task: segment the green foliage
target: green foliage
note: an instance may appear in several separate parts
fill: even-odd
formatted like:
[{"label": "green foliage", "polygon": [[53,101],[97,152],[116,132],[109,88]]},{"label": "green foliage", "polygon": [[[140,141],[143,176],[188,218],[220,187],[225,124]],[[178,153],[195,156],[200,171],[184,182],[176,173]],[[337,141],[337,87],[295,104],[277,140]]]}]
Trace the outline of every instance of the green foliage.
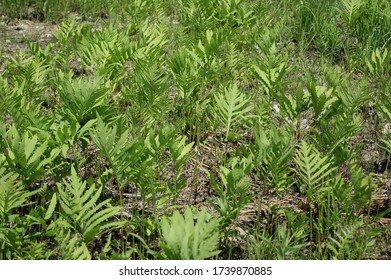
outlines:
[{"label": "green foliage", "polygon": [[226,89],[224,93],[216,94],[215,99],[216,104],[215,109],[217,117],[225,123],[226,127],[226,139],[228,140],[230,137],[230,130],[232,125],[236,122],[241,120],[243,121],[247,118],[246,114],[252,110],[250,103],[251,99],[250,97],[246,98],[244,94],[240,92],[236,84],[234,84]]},{"label": "green foliage", "polygon": [[318,121],[321,117],[325,118],[329,118],[328,117],[326,113],[328,110],[330,113],[330,107],[331,107],[333,103],[337,101],[337,97],[333,96],[333,89],[331,89],[327,90],[326,88],[321,86],[317,86],[313,83],[309,83],[308,88],[310,95],[312,108],[314,109],[315,117]]},{"label": "green foliage", "polygon": [[116,221],[110,222],[109,220],[115,216],[120,209],[120,207],[114,207],[109,204],[110,198],[99,203],[98,203],[103,187],[96,188],[94,184],[90,184],[87,189],[87,181],[81,181],[73,167],[72,166],[70,182],[64,180],[63,184],[57,183],[58,200],[66,225],[72,230],[81,234],[83,241],[87,244],[93,240],[97,234],[101,233],[105,230],[121,227],[124,222]]},{"label": "green foliage", "polygon": [[113,174],[118,178],[118,187],[121,188],[130,181],[135,181],[142,185],[145,182],[150,182],[147,175],[149,175],[146,171],[151,161],[148,156],[148,152],[143,141],[136,139],[130,142],[129,139],[129,130],[124,131],[118,138],[117,133],[118,129],[116,125],[111,126],[104,123],[102,119],[99,116],[96,128],[92,136],[94,142],[108,161],[113,171]]},{"label": "green foliage", "polygon": [[275,42],[270,42],[268,37],[266,37],[265,42],[257,42],[258,46],[263,50],[263,54],[257,63],[253,65],[254,73],[256,77],[261,83],[266,93],[275,94],[277,90],[281,88],[281,84],[284,77],[289,69],[286,56],[278,52]]},{"label": "green foliage", "polygon": [[277,259],[282,260],[287,258],[291,255],[303,249],[305,246],[302,241],[306,236],[303,231],[292,231],[287,229],[286,225],[282,225],[277,231],[277,244],[274,245],[277,255]]},{"label": "green foliage", "polygon": [[48,229],[50,233],[51,227],[55,232],[54,241],[57,247],[52,254],[56,254],[58,259],[69,260],[89,260],[92,258],[86,243],[82,240],[78,234],[73,233],[68,227],[67,222],[63,219],[59,217]]},{"label": "green foliage", "polygon": [[81,60],[82,68],[89,72],[96,73],[103,76],[109,77],[111,81],[118,81],[124,78],[123,66],[128,59],[129,61],[132,51],[132,45],[129,39],[127,38],[125,33],[121,33],[116,30],[114,26],[109,26],[103,30],[92,33],[90,30],[82,32],[86,34],[78,35],[73,35],[72,37],[80,38],[80,42],[76,42],[78,45],[78,56]]},{"label": "green foliage", "polygon": [[391,60],[391,56],[388,54],[388,50],[386,47],[382,53],[381,53],[379,49],[377,48],[376,50],[372,52],[372,53],[369,60],[369,57],[365,58],[366,65],[368,68],[370,75],[375,76],[381,77],[384,72],[388,70],[387,65],[388,65],[390,60]]},{"label": "green foliage", "polygon": [[362,14],[364,8],[367,1],[365,0],[343,0],[342,3],[342,9],[339,10],[340,14],[342,18],[349,27],[353,26],[360,17]]},{"label": "green foliage", "polygon": [[4,171],[3,167],[0,171],[1,176],[0,183],[0,211],[2,226],[6,224],[12,216],[11,216],[15,210],[27,204],[27,199],[37,193],[37,191],[25,191],[21,183],[22,182],[17,182],[17,175],[12,173],[4,174],[5,169]]},{"label": "green foliage", "polygon": [[0,157],[0,249],[0,259],[45,259],[50,252],[44,243],[37,239],[43,234],[37,230],[34,234],[29,232],[29,228],[37,224],[33,209],[28,215],[22,215],[19,213],[22,208],[32,205],[29,199],[38,193],[41,190],[30,191],[26,190],[23,185],[18,179],[18,175],[11,172],[7,173],[5,168],[3,167],[4,159]]},{"label": "green foliage", "polygon": [[[0,49],[0,253],[1,259],[230,259],[359,259],[388,257],[384,247],[391,234],[379,224],[379,218],[389,218],[390,210],[384,199],[389,180],[391,101],[390,62],[391,6],[388,0],[287,0],[275,1],[223,0],[99,1],[95,0],[45,1],[0,1],[1,32]],[[28,27],[16,18],[33,19]],[[198,208],[209,206],[211,210],[189,211],[194,206]],[[57,25],[52,37],[46,35],[51,32],[53,23]],[[188,207],[184,214],[174,211]],[[45,36],[38,36],[41,26]]]},{"label": "green foliage", "polygon": [[250,202],[249,191],[250,183],[248,175],[252,168],[253,167],[252,160],[244,158],[240,161],[236,158],[233,158],[230,165],[230,169],[229,169],[221,165],[219,174],[222,185],[219,185],[213,175],[209,174],[211,182],[211,186],[218,196],[214,201],[211,201],[211,205],[217,210],[221,217],[221,227],[224,228],[234,224],[239,215],[241,210]]},{"label": "green foliage", "polygon": [[249,254],[249,258],[254,260],[265,259],[276,259],[280,260],[289,259],[302,259],[305,254],[304,252],[307,250],[305,241],[308,237],[305,228],[307,227],[305,216],[294,212],[292,209],[283,209],[271,208],[272,212],[277,211],[277,215],[282,215],[286,217],[287,221],[280,224],[277,224],[271,228],[265,228],[261,233],[257,233],[249,237],[248,248]]},{"label": "green foliage", "polygon": [[292,134],[289,130],[279,129],[272,125],[270,130],[265,129],[260,126],[255,130],[255,143],[251,147],[251,151],[259,168],[261,179],[265,178],[271,182],[271,187],[275,188],[279,192],[287,191],[291,184],[291,176],[289,176],[290,159],[291,159],[294,149],[294,141]]},{"label": "green foliage", "polygon": [[332,258],[337,260],[346,259],[352,260],[357,259],[363,259],[373,246],[374,246],[375,240],[369,235],[362,239],[357,239],[356,237],[362,234],[363,223],[361,219],[353,224],[344,226],[339,228],[338,232],[335,233],[335,237],[331,237],[327,245],[327,249],[331,251]]},{"label": "green foliage", "polygon": [[332,56],[340,51],[342,38],[341,29],[338,25],[338,20],[336,17],[337,1],[333,0],[318,1],[314,0],[308,0],[306,1],[298,0],[294,2],[294,12],[292,17],[293,23],[293,28],[296,34],[297,41],[307,47],[314,47],[325,55]]},{"label": "green foliage", "polygon": [[53,150],[49,153],[48,150],[48,143],[46,142],[40,143],[38,139],[37,135],[30,136],[28,132],[20,135],[14,126],[11,126],[6,133],[5,138],[6,150],[5,157],[9,169],[20,175],[25,183],[30,183],[42,177],[45,173],[45,167],[51,164],[55,157],[58,155],[59,151]]},{"label": "green foliage", "polygon": [[73,79],[72,74],[71,73],[65,74],[63,72],[59,72],[57,77],[58,89],[57,89],[61,99],[62,107],[59,112],[63,115],[64,119],[73,117],[82,125],[95,118],[97,114],[104,116],[109,114],[107,104],[107,98],[110,91],[109,85],[104,83],[102,78],[96,78],[87,80],[82,78]]},{"label": "green foliage", "polygon": [[210,258],[219,254],[217,249],[219,238],[219,219],[215,218],[208,218],[207,213],[205,209],[195,215],[197,220],[195,224],[193,213],[190,208],[187,208],[183,216],[176,210],[171,217],[163,216],[161,223],[161,233],[163,242],[161,244],[164,253],[163,258],[177,260],[201,260]]},{"label": "green foliage", "polygon": [[24,130],[30,127],[45,129],[49,128],[53,122],[52,118],[48,116],[41,106],[40,102],[33,98],[26,96],[26,85],[24,81],[20,84],[16,83],[12,86],[10,82],[2,81],[3,83],[0,89],[0,95],[3,102],[1,110],[2,110],[2,114],[8,114],[12,119],[19,130]]},{"label": "green foliage", "polygon": [[322,191],[322,187],[326,187],[331,177],[336,168],[331,165],[330,159],[326,156],[322,156],[320,152],[314,147],[313,147],[303,140],[299,149],[294,159],[296,166],[297,167],[292,170],[298,175],[298,179],[300,183],[301,192],[306,193],[308,201],[312,201],[315,194]]}]

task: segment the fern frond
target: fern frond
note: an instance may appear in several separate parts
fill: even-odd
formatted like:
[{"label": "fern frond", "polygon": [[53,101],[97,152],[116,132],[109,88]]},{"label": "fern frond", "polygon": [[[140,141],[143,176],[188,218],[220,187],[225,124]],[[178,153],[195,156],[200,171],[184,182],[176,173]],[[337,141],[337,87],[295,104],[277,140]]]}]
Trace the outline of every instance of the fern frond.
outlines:
[{"label": "fern frond", "polygon": [[59,254],[59,258],[63,260],[91,260],[91,255],[85,242],[81,241],[79,234],[73,234],[67,227],[67,223],[61,218],[59,218],[49,226],[48,230],[55,232],[54,238],[57,244],[56,253]]},{"label": "fern frond", "polygon": [[57,184],[57,189],[59,197],[59,201],[63,214],[63,218],[68,222],[68,226],[82,235],[83,241],[87,244],[94,239],[96,234],[102,233],[104,229],[111,229],[121,227],[124,222],[110,222],[109,220],[114,217],[121,207],[114,207],[109,204],[109,199],[103,201],[97,204],[99,198],[103,187],[97,189],[93,183],[87,190],[87,183],[80,180],[73,166],[72,165],[71,174],[71,182],[64,181],[63,184]]},{"label": "fern frond", "polygon": [[213,174],[209,173],[212,189],[219,195],[211,203],[212,207],[216,209],[221,217],[221,227],[224,228],[233,224],[239,216],[241,210],[249,203],[250,199],[249,193],[250,181],[248,175],[254,166],[253,167],[252,158],[244,158],[240,161],[236,158],[232,159],[229,169],[221,165],[219,174],[222,184],[218,184]]},{"label": "fern frond", "polygon": [[312,195],[321,185],[325,185],[331,179],[330,175],[332,175],[336,168],[332,166],[329,158],[325,156],[322,156],[318,150],[305,142],[303,140],[294,158],[297,167],[292,170],[299,176],[299,180],[304,188],[302,191],[307,193],[309,200],[312,200]]},{"label": "fern frond", "polygon": [[2,99],[1,110],[8,113],[19,130],[23,131],[29,127],[38,128],[45,130],[49,130],[50,127],[54,120],[53,120],[52,116],[48,116],[42,108],[41,104],[38,100],[27,97],[25,93],[27,89],[25,81],[20,82],[22,83],[17,82],[12,86],[4,80],[0,80],[1,84],[0,89],[0,99]]},{"label": "fern frond", "polygon": [[[338,227],[338,232],[335,232],[335,237],[330,237],[328,242],[327,247],[332,253],[331,257],[336,260],[353,259],[359,259],[364,252],[372,245],[366,242],[364,250],[361,250],[364,248],[358,248],[356,243],[360,243],[359,239],[363,238],[359,232],[363,225],[363,221],[360,219],[352,224],[340,227]],[[357,251],[359,254],[357,257]]]},{"label": "fern frond", "polygon": [[361,15],[365,6],[366,2],[366,0],[341,0],[343,6],[342,9],[339,9],[340,14],[343,19],[348,26],[352,27],[359,18]]},{"label": "fern frond", "polygon": [[65,119],[69,119],[69,115],[73,116],[78,122],[82,125],[95,118],[97,113],[101,116],[108,116],[108,108],[107,99],[109,93],[109,89],[103,81],[103,77],[99,77],[92,79],[88,79],[78,78],[74,79],[72,73],[64,74],[63,72],[59,72],[57,79],[57,90],[61,98],[61,108],[59,112]]},{"label": "fern frond", "polygon": [[244,94],[240,92],[236,84],[234,84],[225,89],[225,93],[215,94],[215,100],[216,104],[215,109],[216,115],[221,121],[225,123],[227,131],[226,134],[226,139],[228,139],[230,132],[231,126],[236,122],[248,118],[246,114],[252,110],[252,106],[250,105],[251,97],[246,98]]},{"label": "fern frond", "polygon": [[350,171],[351,183],[353,187],[354,193],[351,199],[351,204],[356,206],[357,209],[360,209],[371,204],[372,192],[374,188],[373,183],[371,176],[364,176],[364,170],[355,163],[350,163]]},{"label": "fern frond", "polygon": [[294,150],[294,143],[293,134],[289,131],[285,131],[282,129],[277,129],[273,124],[271,128],[272,129],[268,130],[261,128],[256,129],[255,134],[255,143],[251,148],[252,152],[256,159],[257,164],[261,166],[261,175],[270,179],[272,186],[276,188],[276,190],[280,192],[286,190],[290,184],[291,179],[289,173],[290,160]]},{"label": "fern frond", "polygon": [[323,116],[328,114],[328,112],[333,104],[338,101],[338,99],[335,95],[333,96],[334,92],[333,89],[326,90],[328,89],[322,86],[316,86],[314,82],[310,82],[307,86],[308,86],[308,90],[310,94],[311,100],[311,104],[314,110],[316,119],[319,120],[319,118],[323,117]]},{"label": "fern frond", "polygon": [[200,260],[209,258],[219,254],[217,247],[220,235],[219,228],[219,219],[214,218],[210,219],[207,219],[207,214],[205,209],[196,215],[197,221],[194,225],[193,213],[190,208],[187,208],[184,215],[181,215],[177,210],[170,218],[166,216],[163,217],[161,222],[162,240],[161,246],[165,254],[167,259],[184,260]]},{"label": "fern frond", "polygon": [[11,126],[5,135],[5,139],[7,147],[7,152],[5,156],[9,168],[22,176],[23,180],[27,182],[32,182],[44,175],[46,166],[53,162],[54,158],[59,154],[60,150],[52,150],[49,155],[47,142],[40,143],[38,139],[37,135],[31,136],[26,131],[24,134],[20,135],[14,126]]},{"label": "fern frond", "polygon": [[39,191],[27,191],[23,186],[17,179],[18,175],[11,172],[5,173],[5,169],[0,167],[0,214],[1,220],[0,224],[4,223],[8,220],[7,216],[11,214],[13,210],[23,206],[27,201],[27,199]]}]

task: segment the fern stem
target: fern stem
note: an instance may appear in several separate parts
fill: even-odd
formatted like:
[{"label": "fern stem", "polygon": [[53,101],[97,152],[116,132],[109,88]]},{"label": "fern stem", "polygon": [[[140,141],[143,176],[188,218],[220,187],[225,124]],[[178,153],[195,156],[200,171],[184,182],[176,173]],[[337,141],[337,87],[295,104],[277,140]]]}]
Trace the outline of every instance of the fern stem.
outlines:
[{"label": "fern stem", "polygon": [[258,195],[257,215],[257,221],[256,219],[257,229],[260,233],[260,223],[261,207],[263,200],[263,196],[265,195],[266,191],[267,178],[265,175],[263,183],[263,187],[262,192],[259,192]]}]

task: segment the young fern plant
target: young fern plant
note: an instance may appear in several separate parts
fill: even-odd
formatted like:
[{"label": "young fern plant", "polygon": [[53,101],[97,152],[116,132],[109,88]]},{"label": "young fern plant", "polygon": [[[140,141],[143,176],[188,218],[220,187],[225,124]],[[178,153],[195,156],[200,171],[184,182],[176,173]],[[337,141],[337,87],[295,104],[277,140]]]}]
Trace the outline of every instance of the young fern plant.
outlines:
[{"label": "young fern plant", "polygon": [[125,223],[122,221],[111,221],[121,208],[118,206],[114,207],[109,204],[110,199],[107,199],[101,202],[98,202],[101,196],[103,185],[97,188],[94,183],[90,184],[87,189],[87,182],[80,179],[77,174],[73,166],[71,168],[71,177],[68,183],[65,179],[62,184],[57,183],[57,193],[54,194],[50,206],[53,210],[58,200],[65,226],[81,236],[84,243],[88,244],[94,239],[97,234],[102,234],[104,231],[122,227]]},{"label": "young fern plant", "polygon": [[252,106],[250,103],[252,97],[246,97],[245,94],[240,92],[237,85],[233,84],[226,88],[223,93],[219,93],[215,95],[215,105],[214,110],[216,119],[220,120],[226,127],[226,141],[230,140],[235,135],[230,132],[232,125],[240,121],[244,121],[250,117],[247,113],[248,113],[252,110]]},{"label": "young fern plant", "polygon": [[359,260],[364,259],[366,255],[375,244],[375,239],[370,236],[362,234],[364,225],[362,218],[357,218],[354,222],[338,227],[338,230],[334,234],[334,236],[330,236],[328,241],[326,245],[328,256],[327,254],[327,259],[342,260]]},{"label": "young fern plant", "polygon": [[160,50],[153,49],[151,50],[145,50],[149,53],[143,53],[143,55],[139,57],[135,57],[133,62],[134,72],[134,84],[133,86],[135,94],[132,98],[136,101],[139,109],[142,120],[147,128],[152,127],[162,120],[168,111],[169,101],[169,95],[168,91],[169,87],[169,82],[167,73],[161,67],[164,63],[164,57]]},{"label": "young fern plant", "polygon": [[45,174],[47,166],[51,164],[60,152],[58,149],[54,149],[49,152],[47,141],[41,143],[36,135],[30,136],[30,132],[26,132],[20,135],[15,126],[11,126],[6,133],[5,137],[6,149],[5,157],[9,169],[21,176],[24,183],[29,184],[40,178]]},{"label": "young fern plant", "polygon": [[220,173],[219,173],[221,184],[218,184],[213,174],[209,173],[210,181],[212,189],[219,195],[210,202],[212,207],[219,213],[221,218],[220,225],[224,229],[235,223],[240,214],[240,212],[250,201],[249,190],[250,184],[250,180],[248,176],[253,167],[253,163],[251,157],[249,158],[244,158],[240,161],[236,158],[231,159],[230,169],[220,165]]},{"label": "young fern plant", "polygon": [[[91,260],[92,258],[87,245],[77,232],[72,231],[69,227],[67,220],[60,216],[55,218],[49,226],[46,232],[47,236],[53,238],[56,245],[56,247],[53,253],[57,259],[68,260]],[[52,202],[48,209],[48,213],[44,219],[50,219],[52,214],[56,207],[57,199],[52,199]],[[57,198],[54,195],[53,198]]]},{"label": "young fern plant", "polygon": [[174,170],[174,174],[173,179],[171,185],[171,191],[174,196],[174,200],[175,202],[181,189],[183,189],[186,185],[186,179],[183,172],[185,165],[190,159],[192,155],[191,153],[194,143],[194,142],[187,144],[186,143],[187,138],[179,136],[175,140],[170,142],[168,146],[171,156],[173,163]]},{"label": "young fern plant", "polygon": [[266,129],[260,126],[254,130],[255,142],[250,147],[251,152],[255,159],[256,164],[260,174],[262,179],[263,177],[265,185],[268,181],[271,183],[271,187],[275,188],[279,192],[285,191],[290,187],[292,178],[289,176],[290,160],[294,151],[295,144],[293,136],[289,127],[281,129],[276,128],[274,124],[271,124],[271,129]]},{"label": "young fern plant", "polygon": [[126,176],[125,174],[128,168],[128,159],[127,155],[129,131],[127,130],[122,133],[118,138],[117,133],[118,129],[116,125],[111,126],[106,124],[98,115],[96,129],[92,132],[91,136],[93,141],[109,162],[113,171],[114,175],[117,176],[121,186],[122,179]]},{"label": "young fern plant", "polygon": [[103,76],[108,77],[111,81],[118,82],[125,76],[125,72],[124,63],[129,60],[133,49],[133,45],[128,35],[124,32],[121,32],[111,24],[109,26],[97,31],[93,32],[89,30],[81,39],[77,49],[78,57],[80,57],[82,63],[82,67],[91,73],[97,73]]},{"label": "young fern plant", "polygon": [[0,224],[3,231],[3,227],[10,222],[9,218],[13,213],[17,209],[23,206],[28,202],[28,198],[36,194],[40,190],[31,191],[27,191],[23,185],[22,182],[18,181],[18,175],[14,173],[10,172],[6,172],[6,169],[0,166]]},{"label": "young fern plant", "polygon": [[25,97],[26,85],[24,81],[20,82],[22,83],[16,82],[12,87],[10,83],[5,80],[0,80],[0,98],[2,99],[1,110],[9,114],[12,119],[18,130],[23,131],[29,127],[38,128],[44,130],[48,130],[53,122],[52,116],[45,114],[45,110],[42,110],[41,102],[39,100],[31,99],[26,96]]},{"label": "young fern plant", "polygon": [[383,75],[387,70],[387,64],[388,66],[391,59],[391,55],[388,53],[388,49],[386,47],[383,52],[378,48],[372,52],[370,58],[368,57],[365,58],[366,65],[368,69],[370,76],[378,77],[379,78],[383,76]]},{"label": "young fern plant", "polygon": [[175,203],[180,192],[186,185],[186,179],[183,173],[185,165],[192,156],[192,150],[194,142],[187,143],[187,136],[182,136],[176,137],[175,131],[169,127],[164,127],[163,129],[159,130],[158,135],[154,137],[154,133],[150,133],[145,142],[145,145],[148,149],[151,157],[153,158],[159,173],[170,173],[160,163],[164,162],[165,155],[168,148],[170,156],[169,159],[173,169],[171,178],[168,182],[168,190],[163,197],[172,196]]},{"label": "young fern plant", "polygon": [[148,173],[151,167],[152,159],[146,146],[144,140],[137,139],[129,140],[130,135],[129,130],[125,130],[121,135],[117,135],[118,128],[116,124],[107,124],[98,116],[97,126],[91,135],[92,139],[104,156],[110,163],[110,170],[107,172],[117,177],[118,183],[118,188],[122,189],[128,182],[133,181],[141,185],[149,185],[151,182],[150,173]]},{"label": "young fern plant", "polygon": [[287,62],[287,56],[279,53],[278,52],[275,42],[271,42],[269,38],[266,38],[262,41],[257,42],[259,47],[261,48],[263,52],[262,56],[259,60],[252,64],[253,73],[255,77],[259,80],[263,87],[265,92],[272,95],[277,95],[277,99],[278,97],[277,92],[281,87],[283,80],[286,74],[290,69]]},{"label": "young fern plant", "polygon": [[96,118],[97,113],[103,117],[108,117],[110,114],[110,108],[107,101],[108,96],[110,92],[110,86],[109,82],[104,82],[102,77],[90,78],[91,79],[78,78],[74,78],[71,72],[67,73],[59,72],[56,78],[56,85],[57,91],[61,98],[61,104],[60,109],[58,109],[59,114],[66,120],[72,121],[74,117],[82,126],[91,120]]},{"label": "young fern plant", "polygon": [[342,8],[338,9],[340,15],[345,22],[348,26],[349,28],[353,28],[354,25],[363,13],[365,6],[367,2],[366,0],[342,0]]},{"label": "young fern plant", "polygon": [[[366,85],[361,83],[358,88],[354,88],[341,76],[331,71],[328,77],[329,82],[334,89],[335,93],[322,87],[318,87],[313,83],[308,83],[308,88],[311,93],[311,102],[317,117],[315,124],[312,130],[312,135],[308,135],[312,143],[318,145],[320,151],[326,154],[332,154],[337,165],[349,160],[353,155],[352,150],[348,148],[348,143],[350,139],[361,131],[363,122],[361,116],[357,114],[370,98],[370,96],[366,90]],[[337,78],[332,76],[339,76]]]},{"label": "young fern plant", "polygon": [[33,210],[30,209],[29,213],[25,215],[21,215],[21,209],[28,205],[32,205],[30,198],[40,192],[40,188],[34,191],[28,191],[18,178],[19,176],[6,168],[6,161],[4,156],[0,154],[0,249],[0,260],[25,259],[39,259],[44,258],[42,251],[44,251],[44,244],[37,242],[37,238],[41,236],[41,232],[38,231],[32,234],[28,230],[35,224]]},{"label": "young fern plant", "polygon": [[187,208],[183,216],[176,210],[171,217],[163,216],[161,223],[161,233],[162,241],[160,246],[163,250],[162,255],[163,259],[180,260],[201,260],[211,258],[219,254],[220,251],[217,248],[220,237],[219,224],[219,218],[208,218],[208,215],[205,209],[195,215],[196,223],[194,223],[194,216],[191,209]]},{"label": "young fern plant", "polygon": [[307,199],[309,204],[318,196],[328,188],[325,189],[331,179],[331,175],[336,171],[336,167],[333,166],[328,156],[323,156],[316,148],[309,144],[305,141],[302,141],[296,154],[294,158],[294,161],[296,165],[293,170],[298,176],[299,185],[303,194],[306,194]]}]

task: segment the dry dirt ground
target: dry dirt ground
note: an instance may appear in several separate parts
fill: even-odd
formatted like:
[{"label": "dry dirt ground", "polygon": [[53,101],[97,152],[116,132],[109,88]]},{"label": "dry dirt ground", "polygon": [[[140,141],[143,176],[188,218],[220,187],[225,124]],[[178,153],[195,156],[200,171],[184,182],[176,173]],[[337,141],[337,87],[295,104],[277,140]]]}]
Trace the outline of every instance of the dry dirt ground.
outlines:
[{"label": "dry dirt ground", "polygon": [[48,23],[35,21],[25,20],[17,20],[19,21],[5,22],[0,21],[0,48],[4,49],[6,54],[12,54],[18,51],[19,49],[24,48],[27,41],[31,41],[43,43],[47,43],[53,38],[53,34],[56,29],[56,25]]}]

